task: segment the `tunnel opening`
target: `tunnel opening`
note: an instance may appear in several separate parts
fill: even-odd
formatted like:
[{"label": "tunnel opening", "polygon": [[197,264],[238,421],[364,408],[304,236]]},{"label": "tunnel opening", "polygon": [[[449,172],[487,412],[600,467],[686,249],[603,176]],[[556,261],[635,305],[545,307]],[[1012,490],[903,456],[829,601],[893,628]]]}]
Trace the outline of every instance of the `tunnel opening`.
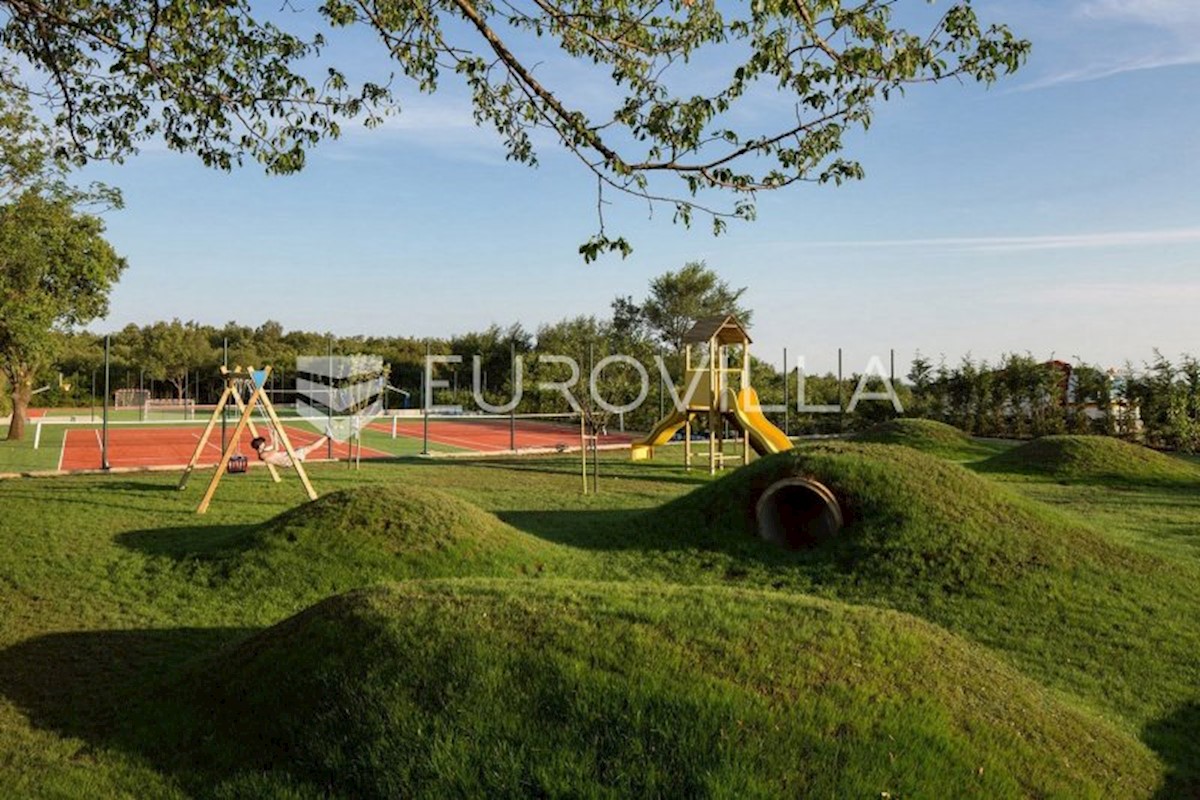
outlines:
[{"label": "tunnel opening", "polygon": [[778,481],[767,488],[756,504],[756,520],[760,538],[791,550],[801,550],[815,547],[836,535],[843,525],[843,516],[837,499],[827,487],[816,481],[805,478],[794,477]]}]

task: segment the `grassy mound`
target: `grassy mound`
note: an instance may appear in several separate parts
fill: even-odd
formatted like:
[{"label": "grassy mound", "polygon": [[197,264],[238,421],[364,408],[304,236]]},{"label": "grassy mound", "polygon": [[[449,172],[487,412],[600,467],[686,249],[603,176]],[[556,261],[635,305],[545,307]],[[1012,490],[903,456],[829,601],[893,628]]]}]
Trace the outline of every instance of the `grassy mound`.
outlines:
[{"label": "grassy mound", "polygon": [[932,420],[901,418],[881,423],[850,437],[852,441],[871,443],[903,445],[951,460],[973,460],[985,458],[996,453],[998,448],[977,441],[961,430],[950,425]]},{"label": "grassy mound", "polygon": [[540,571],[557,548],[513,528],[469,502],[436,489],[396,484],[375,484],[339,491],[288,511],[249,532],[233,566],[235,583],[274,586],[302,596],[325,596],[376,581],[410,578],[468,575],[513,575]]},{"label": "grassy mound", "polygon": [[1066,482],[1093,483],[1116,483],[1150,485],[1171,485],[1190,484],[1200,487],[1200,468],[1189,462],[1111,437],[1097,436],[1061,435],[1040,438],[993,457],[980,466],[982,470],[1049,477]]},{"label": "grassy mound", "polygon": [[1117,549],[1096,533],[959,466],[908,448],[833,442],[803,447],[759,460],[668,505],[665,517],[718,538],[739,534],[747,538],[757,535],[755,504],[771,483],[790,477],[814,478],[832,490],[840,504],[847,525],[840,534],[800,556],[802,563],[836,570],[858,582],[918,588],[941,593],[975,592],[1009,584],[1032,573],[1066,569],[1084,559],[1120,559]]},{"label": "grassy mound", "polygon": [[414,582],[335,597],[194,665],[174,679],[149,718],[159,722],[145,739],[163,749],[150,757],[218,794],[313,796],[833,796],[1142,797],[1151,795],[1161,770],[1145,747],[1103,721],[1065,705],[1003,663],[935,627],[898,613],[771,593],[624,583]]},{"label": "grassy mound", "polygon": [[[739,565],[735,580],[886,606],[912,613],[979,644],[1008,653],[1028,674],[1145,725],[1174,712],[1181,702],[1193,699],[1200,671],[1196,658],[1200,637],[1190,622],[1200,610],[1200,571],[1123,544],[1079,518],[1015,494],[1009,487],[957,465],[906,447],[829,442],[761,459],[674,502],[659,522],[700,550],[709,550]],[[807,551],[789,552],[756,540],[755,503],[774,481],[795,476],[816,479],[831,489],[842,505],[847,524],[840,533]],[[1158,743],[1174,763],[1200,763],[1197,737],[1178,736]]]}]

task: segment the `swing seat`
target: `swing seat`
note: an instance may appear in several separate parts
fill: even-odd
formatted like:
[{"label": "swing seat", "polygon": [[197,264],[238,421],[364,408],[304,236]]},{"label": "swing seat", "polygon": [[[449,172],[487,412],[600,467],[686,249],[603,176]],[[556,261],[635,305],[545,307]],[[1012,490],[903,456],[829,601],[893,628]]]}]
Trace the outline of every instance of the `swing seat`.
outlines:
[{"label": "swing seat", "polygon": [[248,460],[246,456],[236,455],[230,458],[227,467],[227,473],[232,474],[243,474],[247,472],[248,468]]}]

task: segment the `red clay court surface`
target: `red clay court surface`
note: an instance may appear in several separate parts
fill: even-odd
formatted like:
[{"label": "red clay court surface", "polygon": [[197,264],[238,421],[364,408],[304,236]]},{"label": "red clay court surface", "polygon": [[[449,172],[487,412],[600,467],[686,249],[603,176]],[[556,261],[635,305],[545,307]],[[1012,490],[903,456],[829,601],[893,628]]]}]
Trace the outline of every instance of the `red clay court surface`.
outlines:
[{"label": "red clay court surface", "polygon": [[[195,426],[187,428],[165,426],[152,428],[124,429],[118,426],[109,428],[108,443],[108,460],[111,467],[185,466],[191,459],[203,429]],[[65,431],[59,470],[102,469],[100,430],[70,429]],[[218,429],[210,436],[198,464],[209,466],[217,464],[221,457],[221,437]],[[294,447],[301,447],[318,439],[317,433],[285,426],[287,435]],[[252,461],[258,460],[250,446],[251,434],[244,431],[240,451]],[[388,458],[389,454],[363,446],[362,458]],[[345,459],[349,453],[348,444],[334,442],[334,456]],[[320,448],[311,455],[314,459],[326,457],[325,448]]]},{"label": "red clay court surface", "polygon": [[[462,421],[439,419],[429,421],[429,440],[431,444],[478,452],[503,452],[511,450],[510,428],[508,420],[502,417]],[[515,440],[516,449],[554,449],[560,446],[579,447],[579,424],[564,424],[545,421],[518,419]],[[424,434],[424,420],[419,417],[408,417],[397,420],[397,435],[422,441]],[[628,444],[636,440],[637,436],[621,433],[600,436],[600,444]],[[372,423],[371,428],[390,433],[392,422],[388,420]]]}]

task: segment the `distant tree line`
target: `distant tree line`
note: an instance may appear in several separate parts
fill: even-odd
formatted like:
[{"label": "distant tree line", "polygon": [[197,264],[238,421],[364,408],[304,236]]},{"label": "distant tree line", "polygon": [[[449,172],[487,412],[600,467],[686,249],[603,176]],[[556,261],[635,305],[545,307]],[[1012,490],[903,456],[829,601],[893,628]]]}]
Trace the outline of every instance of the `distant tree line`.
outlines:
[{"label": "distant tree line", "polygon": [[[570,367],[547,356],[571,356],[581,368],[574,394],[586,407],[591,367],[614,353],[631,356],[647,368],[651,389],[640,407],[619,421],[631,430],[649,429],[672,400],[661,384],[654,358],[661,357],[677,387],[682,385],[682,337],[697,318],[728,312],[749,326],[753,316],[740,302],[745,290],[731,287],[699,261],[653,279],[644,298],[615,297],[608,316],[576,316],[528,330],[520,325],[497,325],[445,338],[428,339],[406,336],[339,336],[309,331],[288,331],[272,320],[255,327],[230,322],[220,327],[176,320],[127,327],[111,335],[111,389],[144,388],[158,398],[189,398],[201,404],[216,402],[221,390],[220,365],[272,365],[276,370],[270,389],[284,404],[293,398],[297,355],[372,353],[382,357],[389,371],[388,408],[422,408],[425,354],[460,356],[461,364],[437,366],[435,378],[449,383],[434,394],[435,405],[473,407],[474,358],[478,357],[482,396],[489,404],[504,405],[513,397],[513,354],[523,357],[523,396],[517,412],[555,413],[569,410],[560,391],[538,389],[540,382],[570,380]],[[1109,369],[1088,363],[1038,359],[1029,354],[1008,354],[993,362],[965,357],[954,363],[917,354],[904,374],[896,374],[893,388],[906,416],[944,421],[977,436],[1024,438],[1057,433],[1089,433],[1122,436],[1165,449],[1200,451],[1200,360],[1187,354],[1174,362],[1156,351],[1150,364]],[[773,364],[752,357],[752,380],[764,406],[788,406],[788,411],[771,411],[768,416],[792,435],[848,433],[899,415],[891,403],[877,399],[859,403],[852,413],[846,412],[863,377],[857,372],[800,376],[794,367],[786,375]],[[38,377],[38,406],[88,406],[103,390],[103,334],[56,331],[47,349],[56,354]],[[642,383],[635,369],[618,363],[605,368],[597,383],[606,399],[617,406],[635,400]],[[866,391],[879,392],[885,387],[878,375],[861,382]],[[797,403],[834,409],[819,414],[797,409]],[[0,416],[9,412],[0,398]]]},{"label": "distant tree line", "polygon": [[[612,354],[628,355],[645,365],[653,388],[642,408],[623,422],[629,427],[649,427],[658,416],[658,376],[653,359],[660,354],[675,375],[681,365],[679,339],[696,318],[730,312],[748,325],[752,313],[739,304],[745,289],[733,289],[702,262],[694,262],[652,280],[646,298],[615,297],[610,317],[584,316],[566,318],[531,331],[518,324],[498,325],[445,338],[420,338],[408,336],[341,336],[309,331],[285,331],[278,322],[268,321],[254,328],[233,322],[218,326],[175,320],[128,326],[110,335],[110,390],[143,388],[157,398],[215,403],[222,389],[220,365],[273,365],[275,375],[270,388],[285,403],[294,391],[298,355],[371,353],[382,357],[389,372],[389,408],[422,407],[426,353],[460,356],[461,364],[437,366],[435,378],[448,381],[450,387],[436,390],[434,404],[473,407],[474,359],[479,358],[481,395],[492,405],[504,405],[513,395],[513,355],[523,357],[523,399],[517,411],[550,413],[570,410],[561,392],[538,390],[540,382],[570,380],[570,368],[544,356],[572,356],[580,367],[580,383],[573,393],[586,407],[591,367]],[[35,383],[45,387],[36,405],[84,407],[99,400],[103,392],[104,334],[55,330],[45,334],[52,358],[45,361]],[[640,376],[629,365],[613,364],[604,370],[598,382],[606,399],[616,406],[635,400],[641,385]],[[0,415],[10,410],[0,405]]]},{"label": "distant tree line", "polygon": [[1153,360],[1138,370],[1128,361],[1118,370],[1078,361],[1039,360],[1028,354],[1009,354],[994,363],[965,356],[957,364],[935,363],[918,353],[906,375],[911,396],[906,414],[943,421],[976,435],[1021,438],[1064,433],[1103,434],[1138,440],[1154,447],[1191,452],[1200,451],[1200,359],[1186,354],[1174,362],[1155,349]]}]

